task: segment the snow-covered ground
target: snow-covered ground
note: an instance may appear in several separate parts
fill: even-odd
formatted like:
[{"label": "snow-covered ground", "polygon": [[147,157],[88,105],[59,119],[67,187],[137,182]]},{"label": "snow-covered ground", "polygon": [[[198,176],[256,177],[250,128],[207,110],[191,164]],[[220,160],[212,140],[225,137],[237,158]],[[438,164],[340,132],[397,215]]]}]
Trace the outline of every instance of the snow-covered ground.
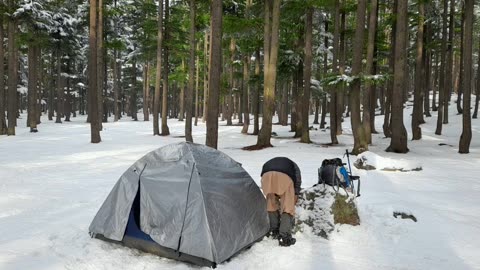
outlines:
[{"label": "snow-covered ground", "polygon": [[[296,233],[297,244],[289,248],[279,247],[277,242],[266,239],[217,268],[224,269],[480,269],[480,120],[473,120],[473,137],[470,155],[458,155],[458,142],[461,131],[461,116],[456,115],[455,104],[451,104],[450,124],[444,126],[444,136],[434,136],[436,117],[426,118],[428,123],[422,126],[423,140],[409,143],[410,153],[405,155],[383,152],[390,142],[380,134],[375,136],[368,157],[380,167],[374,171],[354,171],[362,177],[362,196],[357,199],[361,222],[360,226],[338,226],[327,241],[308,232]],[[55,124],[44,118],[37,134],[30,134],[25,126],[25,119],[20,119],[16,137],[0,136],[0,269],[188,269],[196,267],[90,238],[87,231],[90,222],[118,178],[131,164],[148,152],[164,145],[182,141],[184,125],[175,119],[168,120],[172,135],[168,137],[152,137],[152,122],[133,122],[126,118],[116,123],[111,122],[104,124],[105,129],[102,133],[102,143],[95,145],[89,143],[89,127],[81,116],[69,123]],[[353,140],[348,118],[344,125],[345,134],[339,137],[340,145],[334,147],[323,145],[329,142],[329,131],[312,131],[311,136],[315,144],[305,145],[292,138],[288,127],[273,126],[278,137],[273,139],[274,148],[252,152],[242,151],[241,147],[254,144],[257,137],[240,134],[241,127],[220,125],[219,148],[241,163],[259,184],[261,167],[265,161],[275,156],[288,156],[298,163],[303,173],[304,189],[317,182],[317,169],[325,158],[342,157],[346,147],[350,149]],[[194,130],[194,140],[199,143],[205,143],[205,125],[201,123]],[[381,171],[383,167],[402,167],[415,168],[421,166],[421,171],[400,172]],[[416,223],[408,219],[394,219],[393,211],[400,211],[412,214],[418,219]],[[411,106],[405,112],[406,126],[409,131]],[[377,130],[381,131],[383,117],[377,119]]]}]

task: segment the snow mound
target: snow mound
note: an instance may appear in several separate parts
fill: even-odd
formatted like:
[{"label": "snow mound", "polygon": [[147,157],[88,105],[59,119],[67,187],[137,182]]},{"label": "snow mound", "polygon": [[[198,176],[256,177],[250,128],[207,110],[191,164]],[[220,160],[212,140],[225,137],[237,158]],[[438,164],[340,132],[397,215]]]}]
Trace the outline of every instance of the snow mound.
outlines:
[{"label": "snow mound", "polygon": [[334,219],[331,211],[331,207],[335,199],[335,191],[329,186],[318,185],[311,188],[302,190],[299,196],[296,211],[296,219],[295,232],[309,232],[309,231],[315,235],[328,239],[329,234],[334,231]]},{"label": "snow mound", "polygon": [[413,162],[409,160],[401,159],[394,159],[380,156],[374,153],[367,151],[357,156],[357,160],[354,162],[354,166],[358,169],[373,170],[377,169],[387,171],[400,171],[404,172],[409,171],[418,171],[422,170],[422,165],[417,162]]}]

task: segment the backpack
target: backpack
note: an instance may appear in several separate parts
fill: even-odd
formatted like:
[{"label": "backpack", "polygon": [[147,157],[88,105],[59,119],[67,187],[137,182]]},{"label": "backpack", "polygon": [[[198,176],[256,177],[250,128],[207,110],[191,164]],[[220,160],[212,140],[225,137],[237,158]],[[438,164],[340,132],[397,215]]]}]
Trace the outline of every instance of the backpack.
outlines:
[{"label": "backpack", "polygon": [[357,180],[358,184],[357,197],[360,196],[360,177],[350,175],[345,167],[346,163],[343,163],[340,158],[334,158],[332,159],[326,159],[322,161],[322,166],[318,170],[318,184],[322,184],[332,186],[335,191],[337,191],[341,188],[346,189],[350,187],[354,194],[355,193],[353,184],[352,180]]},{"label": "backpack", "polygon": [[350,186],[350,177],[347,171],[344,166],[345,165],[340,158],[333,159],[324,159],[321,166],[318,170],[318,184],[325,184],[329,185],[333,187],[337,190],[341,187],[345,189]]}]

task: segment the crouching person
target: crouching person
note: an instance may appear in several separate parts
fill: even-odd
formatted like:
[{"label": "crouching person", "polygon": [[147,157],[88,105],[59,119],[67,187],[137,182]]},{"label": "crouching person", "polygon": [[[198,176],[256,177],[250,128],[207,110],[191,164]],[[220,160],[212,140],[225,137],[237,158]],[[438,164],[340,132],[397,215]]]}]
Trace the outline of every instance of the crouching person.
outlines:
[{"label": "crouching person", "polygon": [[287,246],[294,245],[296,241],[292,236],[292,230],[294,225],[295,207],[301,187],[301,174],[299,168],[295,162],[285,157],[277,157],[270,160],[263,165],[261,176],[262,176],[261,183],[262,189],[267,201],[267,210],[270,222],[270,229],[269,236],[279,240],[280,246]]}]

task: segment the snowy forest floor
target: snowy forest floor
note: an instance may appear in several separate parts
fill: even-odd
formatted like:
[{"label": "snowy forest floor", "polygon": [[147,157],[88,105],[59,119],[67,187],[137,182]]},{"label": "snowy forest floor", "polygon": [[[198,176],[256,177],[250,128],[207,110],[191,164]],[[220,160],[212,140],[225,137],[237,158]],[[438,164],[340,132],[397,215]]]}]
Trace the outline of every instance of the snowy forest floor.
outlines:
[{"label": "snowy forest floor", "polygon": [[[422,127],[423,137],[421,141],[409,142],[410,153],[403,155],[384,152],[390,141],[381,134],[375,135],[368,156],[376,159],[376,164],[385,167],[422,167],[421,171],[402,172],[353,170],[362,177],[362,196],[356,199],[362,225],[354,227],[347,225],[337,226],[328,241],[307,231],[296,233],[297,243],[289,248],[279,247],[277,242],[266,239],[235,257],[229,262],[219,265],[217,269],[480,269],[480,120],[472,120],[473,136],[470,155],[458,155],[458,143],[461,132],[461,114],[457,116],[454,101],[450,108],[450,124],[444,126],[444,136],[435,136],[436,112]],[[152,122],[134,122],[126,117],[118,122],[105,123],[101,144],[90,144],[90,129],[84,117],[73,118],[73,122],[56,124],[43,117],[38,134],[29,133],[25,125],[26,115],[22,115],[16,137],[0,137],[0,269],[198,269],[190,265],[142,253],[135,250],[93,239],[88,234],[88,227],[96,212],[121,174],[135,161],[150,151],[167,144],[183,141],[184,123],[174,119],[169,120],[171,137],[152,137]],[[256,142],[256,136],[240,134],[241,128],[220,123],[219,138],[219,149],[239,161],[259,184],[262,163],[275,156],[288,156],[299,164],[303,178],[303,188],[311,187],[317,180],[317,169],[325,158],[342,157],[346,148],[350,149],[353,142],[349,117],[343,123],[344,135],[339,136],[340,146],[325,146],[329,141],[329,130],[311,131],[311,137],[315,144],[300,144],[289,131],[289,127],[273,126],[278,136],[272,140],[274,148],[251,152],[240,149]],[[205,125],[199,121],[199,126],[193,128],[194,142],[205,143]],[[393,218],[394,210],[414,214],[418,221]],[[410,134],[410,122],[411,105],[405,111],[405,125]],[[377,117],[376,130],[382,131],[383,117]]]}]

